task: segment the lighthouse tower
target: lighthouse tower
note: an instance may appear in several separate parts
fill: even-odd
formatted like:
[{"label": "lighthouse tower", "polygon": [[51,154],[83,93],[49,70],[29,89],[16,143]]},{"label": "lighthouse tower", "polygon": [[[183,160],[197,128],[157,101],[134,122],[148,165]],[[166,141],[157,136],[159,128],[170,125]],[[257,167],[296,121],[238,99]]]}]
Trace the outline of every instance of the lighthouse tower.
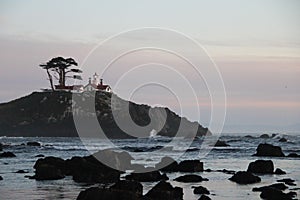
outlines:
[{"label": "lighthouse tower", "polygon": [[93,76],[92,84],[98,86],[100,82],[99,80],[99,76],[96,72]]}]

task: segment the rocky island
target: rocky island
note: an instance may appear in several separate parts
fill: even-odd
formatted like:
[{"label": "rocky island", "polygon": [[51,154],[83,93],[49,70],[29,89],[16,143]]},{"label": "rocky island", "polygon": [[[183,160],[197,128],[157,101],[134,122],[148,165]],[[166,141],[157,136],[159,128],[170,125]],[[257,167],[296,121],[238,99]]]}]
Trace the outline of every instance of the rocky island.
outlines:
[{"label": "rocky island", "polygon": [[[78,136],[72,115],[79,115],[86,123],[96,115],[98,121],[108,138],[132,138],[133,136],[127,134],[118,127],[111,112],[114,110],[118,117],[122,117],[126,113],[123,113],[122,104],[128,104],[130,116],[135,123],[140,126],[147,126],[151,120],[154,120],[144,133],[140,133],[140,137],[148,137],[152,130],[159,130],[156,135],[175,137],[181,122],[186,125],[184,127],[185,136],[189,137],[193,130],[197,130],[197,136],[203,136],[207,134],[211,134],[208,129],[203,127],[196,122],[190,122],[185,118],[178,115],[167,108],[158,107],[152,108],[147,105],[141,105],[128,101],[122,99],[112,93],[99,91],[95,92],[85,92],[76,94],[65,91],[49,91],[45,92],[34,92],[27,96],[5,103],[0,104],[0,136],[23,136],[30,137],[34,136],[45,137],[76,137]],[[81,105],[85,105],[92,100],[95,106],[94,112],[89,108]],[[162,124],[162,120],[161,111],[165,111],[166,115],[166,123]],[[117,103],[111,105],[112,95]],[[88,136],[89,127],[88,123],[86,124],[87,136]],[[76,107],[79,103],[75,101],[81,101],[80,106]],[[149,112],[151,108],[153,112]],[[159,129],[160,125],[163,128]]]}]

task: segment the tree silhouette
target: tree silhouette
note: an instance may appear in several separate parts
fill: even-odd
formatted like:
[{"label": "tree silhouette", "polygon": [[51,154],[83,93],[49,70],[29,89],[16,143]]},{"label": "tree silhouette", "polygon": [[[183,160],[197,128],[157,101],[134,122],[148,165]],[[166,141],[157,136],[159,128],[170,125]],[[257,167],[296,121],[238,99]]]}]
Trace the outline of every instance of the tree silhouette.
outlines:
[{"label": "tree silhouette", "polygon": [[[51,88],[54,92],[53,78],[51,77],[55,77],[58,81],[60,85],[57,86],[64,87],[66,82],[66,78],[70,78],[82,80],[81,76],[79,74],[83,72],[77,68],[73,68],[79,64],[72,58],[54,57],[56,58],[53,58],[45,64],[40,64],[39,66],[46,70],[48,77],[50,82]],[[72,75],[68,74],[72,73]]]}]

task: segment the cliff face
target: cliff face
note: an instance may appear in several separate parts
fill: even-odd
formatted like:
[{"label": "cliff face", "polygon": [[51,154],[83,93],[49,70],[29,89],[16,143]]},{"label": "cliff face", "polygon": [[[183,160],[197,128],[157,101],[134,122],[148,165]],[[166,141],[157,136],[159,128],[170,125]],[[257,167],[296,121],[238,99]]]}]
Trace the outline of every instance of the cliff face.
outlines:
[{"label": "cliff face", "polygon": [[[148,137],[153,130],[157,130],[159,135],[175,137],[181,123],[181,136],[189,136],[196,131],[198,136],[210,134],[207,128],[204,128],[196,122],[190,122],[185,118],[181,118],[167,108],[152,108],[147,105],[140,105],[126,101],[112,94],[104,92],[75,94],[72,99],[72,94],[68,92],[34,92],[28,96],[6,103],[0,104],[0,136],[21,136],[68,137],[73,137],[78,136],[74,123],[73,117],[82,122],[85,122],[81,129],[86,132],[86,136],[91,136],[95,130],[90,129],[89,122],[93,119],[97,119],[107,137],[112,138],[130,138],[135,136],[142,137]],[[130,131],[130,136],[118,127],[115,119],[121,120],[128,118],[128,112],[125,112],[129,105],[129,115],[136,125],[145,128],[140,131],[129,125],[125,129]],[[92,108],[86,105],[94,101]],[[114,98],[112,103],[112,95]]]}]

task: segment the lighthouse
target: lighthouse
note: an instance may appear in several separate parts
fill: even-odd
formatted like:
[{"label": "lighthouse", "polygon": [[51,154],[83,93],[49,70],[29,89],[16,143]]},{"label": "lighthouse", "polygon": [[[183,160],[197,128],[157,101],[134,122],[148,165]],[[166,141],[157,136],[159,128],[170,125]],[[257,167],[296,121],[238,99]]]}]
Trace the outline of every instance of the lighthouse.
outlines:
[{"label": "lighthouse", "polygon": [[93,76],[92,84],[96,86],[98,86],[100,82],[99,80],[99,76],[96,72]]}]

